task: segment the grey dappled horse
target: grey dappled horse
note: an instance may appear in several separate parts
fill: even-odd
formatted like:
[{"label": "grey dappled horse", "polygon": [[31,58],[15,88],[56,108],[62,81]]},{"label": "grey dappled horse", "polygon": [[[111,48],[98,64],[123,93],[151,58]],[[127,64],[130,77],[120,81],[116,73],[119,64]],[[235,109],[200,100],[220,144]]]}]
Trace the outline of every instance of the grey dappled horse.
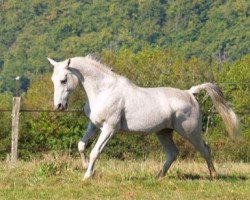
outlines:
[{"label": "grey dappled horse", "polygon": [[[118,131],[148,133],[155,132],[161,143],[166,154],[166,161],[159,175],[164,176],[171,165],[178,155],[178,150],[173,141],[173,131],[175,131],[190,142],[201,154],[206,160],[211,178],[216,177],[216,172],[211,159],[209,148],[202,139],[202,127],[201,114],[198,103],[194,95],[203,90],[207,91],[226,126],[229,136],[234,136],[237,126],[237,118],[235,114],[225,101],[219,88],[215,84],[207,83],[191,87],[188,91],[169,87],[149,88],[138,87],[126,78],[115,73],[107,67],[89,56],[84,57],[75,57],[61,62],[57,62],[48,58],[49,62],[54,66],[54,71],[52,76],[52,80],[54,84],[54,103],[55,109],[63,110],[67,107],[67,103],[69,95],[77,86],[79,81],[83,85],[88,98],[88,102],[85,107],[85,114],[90,118],[86,134],[78,144],[78,148],[81,156],[83,165],[87,170],[84,176],[84,180],[90,177],[93,173],[95,161],[111,137]],[[102,131],[90,155],[89,163],[85,155],[85,149],[88,141],[96,134],[98,129]]]}]

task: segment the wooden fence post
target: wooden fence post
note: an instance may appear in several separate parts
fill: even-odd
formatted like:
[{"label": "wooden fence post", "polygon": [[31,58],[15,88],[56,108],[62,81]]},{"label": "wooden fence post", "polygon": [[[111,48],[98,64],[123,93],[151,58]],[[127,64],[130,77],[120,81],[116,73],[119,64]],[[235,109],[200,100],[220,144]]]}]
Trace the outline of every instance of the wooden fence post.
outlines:
[{"label": "wooden fence post", "polygon": [[14,166],[16,164],[17,158],[18,138],[18,132],[19,120],[20,102],[21,98],[19,97],[13,97],[13,101],[12,116],[12,136],[11,153],[11,164]]}]

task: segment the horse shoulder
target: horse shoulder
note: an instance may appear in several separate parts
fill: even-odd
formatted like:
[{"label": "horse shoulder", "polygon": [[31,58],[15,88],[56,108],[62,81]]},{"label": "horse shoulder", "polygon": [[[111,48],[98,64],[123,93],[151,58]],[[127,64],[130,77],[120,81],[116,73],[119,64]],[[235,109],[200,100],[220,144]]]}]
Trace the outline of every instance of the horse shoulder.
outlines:
[{"label": "horse shoulder", "polygon": [[112,94],[111,92],[108,96],[103,95],[105,96],[98,98],[95,104],[93,104],[91,110],[90,115],[89,117],[92,122],[99,127],[100,127],[105,123],[107,123],[113,126],[117,126],[115,125],[118,124],[121,118],[122,112],[124,106],[124,102],[122,96],[117,92],[116,94],[115,90]]}]

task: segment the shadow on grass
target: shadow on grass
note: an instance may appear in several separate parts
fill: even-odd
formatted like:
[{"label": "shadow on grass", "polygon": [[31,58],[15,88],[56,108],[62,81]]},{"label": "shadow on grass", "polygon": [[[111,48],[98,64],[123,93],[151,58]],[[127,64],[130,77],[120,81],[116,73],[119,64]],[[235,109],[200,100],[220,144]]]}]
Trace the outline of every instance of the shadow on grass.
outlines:
[{"label": "shadow on grass", "polygon": [[[249,176],[245,175],[237,174],[219,174],[217,178],[211,179],[209,175],[202,175],[191,173],[186,173],[178,172],[174,174],[166,174],[166,176],[162,178],[159,179],[155,176],[151,174],[144,175],[138,176],[134,175],[126,175],[121,179],[124,181],[140,181],[159,180],[169,179],[182,180],[204,180],[219,181],[234,182],[241,181],[245,181],[249,180]],[[120,181],[120,176],[119,179]]]},{"label": "shadow on grass", "polygon": [[[198,174],[184,173],[180,173],[180,172],[176,174],[178,175],[170,175],[169,178],[171,179],[175,179],[177,178],[181,180],[211,180],[210,176],[203,176]],[[242,175],[229,175],[221,174],[223,175],[218,175],[218,177],[213,179],[214,180],[220,180],[232,182],[233,181],[245,181],[249,179],[249,177]]]}]

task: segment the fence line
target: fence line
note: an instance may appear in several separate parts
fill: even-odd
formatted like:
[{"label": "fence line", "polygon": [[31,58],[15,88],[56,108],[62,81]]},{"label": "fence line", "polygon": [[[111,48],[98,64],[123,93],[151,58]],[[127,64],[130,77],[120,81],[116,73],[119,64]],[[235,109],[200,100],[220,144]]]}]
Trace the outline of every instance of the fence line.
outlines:
[{"label": "fence line", "polygon": [[[44,109],[46,110],[40,109],[20,109],[20,112],[32,113],[33,112],[39,112],[43,113],[41,112],[54,113],[64,113],[62,112],[69,113],[80,113],[82,112],[83,114],[83,109],[79,109],[67,110],[48,110]],[[250,114],[250,109],[249,111],[239,112],[236,111],[235,113],[238,115],[243,115]],[[12,110],[10,109],[0,109],[0,113],[3,112],[12,112]],[[205,113],[202,114],[204,115],[218,114],[218,112],[214,111],[213,112]]]},{"label": "fence line", "polygon": [[[60,111],[60,110],[39,109],[20,109],[21,102],[21,98],[19,97],[13,97],[13,105],[12,110],[10,109],[0,109],[0,113],[3,112],[12,112],[12,133],[11,152],[11,162],[12,166],[15,166],[17,160],[18,142],[19,116],[20,112],[32,113],[37,112],[35,113],[40,113],[44,112],[49,113],[60,113],[64,112],[69,113],[83,113],[83,109],[76,109]],[[210,114],[209,120],[211,116],[211,115],[218,114],[218,112],[217,112],[211,111],[213,112],[203,113],[203,115],[209,116]],[[238,115],[250,114],[250,110],[248,110],[244,112],[236,112],[237,116]],[[207,124],[207,130],[208,128],[208,122]]]},{"label": "fence line", "polygon": [[[20,112],[48,112],[57,113],[68,112],[72,112],[70,113],[75,112],[83,112],[83,108],[82,110],[78,109],[72,110],[50,110],[34,109],[20,109]],[[0,112],[10,112],[13,110],[7,109],[0,109]]]}]

